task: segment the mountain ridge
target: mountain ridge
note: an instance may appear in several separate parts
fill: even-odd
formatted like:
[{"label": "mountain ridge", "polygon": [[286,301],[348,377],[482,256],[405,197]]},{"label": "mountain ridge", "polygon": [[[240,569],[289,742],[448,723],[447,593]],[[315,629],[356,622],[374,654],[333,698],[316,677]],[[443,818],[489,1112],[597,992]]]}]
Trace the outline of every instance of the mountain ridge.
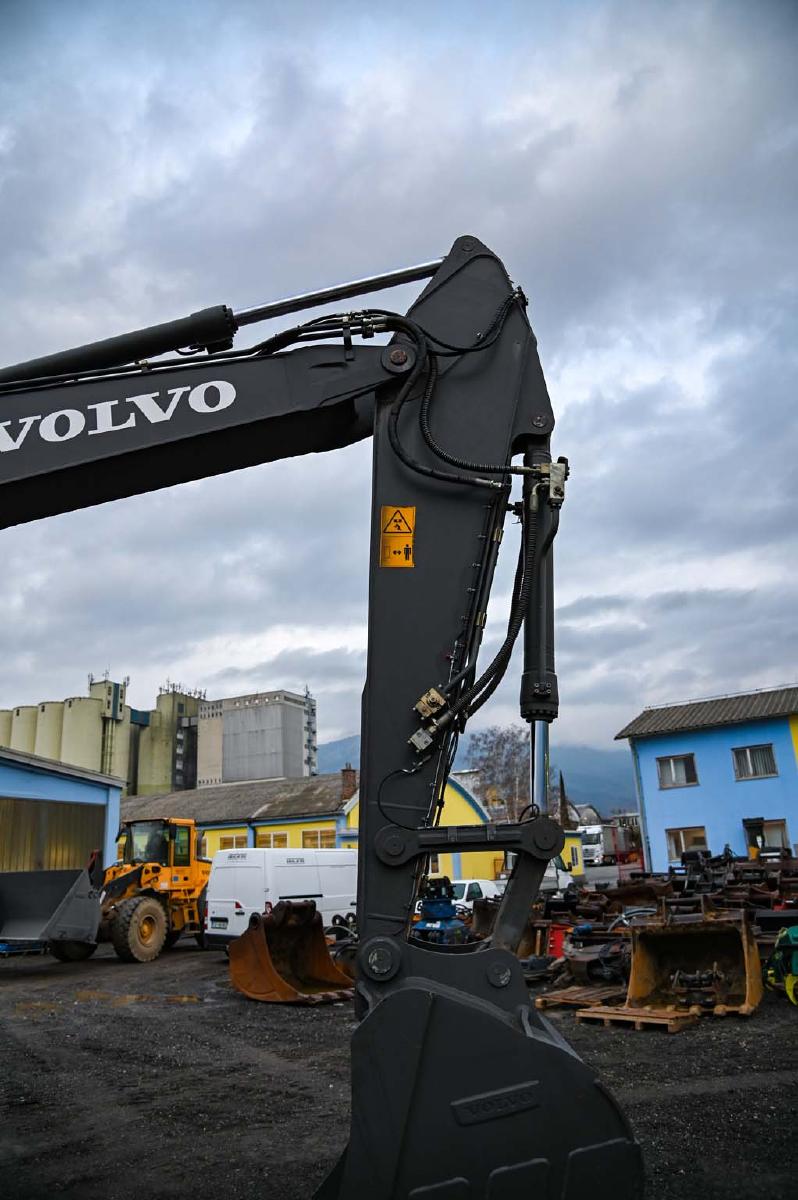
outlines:
[{"label": "mountain ridge", "polygon": [[[637,809],[631,755],[623,748],[604,749],[576,744],[555,745],[551,749],[551,761],[555,772],[562,771],[569,799],[576,805],[592,804],[604,816],[610,816],[615,810],[632,811]],[[321,744],[318,748],[318,770],[320,774],[337,772],[348,763],[358,767],[360,755],[360,735],[355,735]],[[455,771],[468,769],[469,739],[467,734],[461,741],[455,762]]]}]

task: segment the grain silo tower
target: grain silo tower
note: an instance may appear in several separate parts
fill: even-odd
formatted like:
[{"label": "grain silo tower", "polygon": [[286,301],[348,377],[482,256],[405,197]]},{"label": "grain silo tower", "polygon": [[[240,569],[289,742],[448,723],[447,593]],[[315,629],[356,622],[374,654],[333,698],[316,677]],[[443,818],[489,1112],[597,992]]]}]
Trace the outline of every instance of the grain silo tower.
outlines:
[{"label": "grain silo tower", "polygon": [[38,713],[34,749],[36,755],[49,759],[60,760],[64,706],[64,701],[59,702],[43,702],[38,707]]},{"label": "grain silo tower", "polygon": [[103,700],[93,697],[73,697],[64,700],[62,736],[60,761],[66,763],[100,772],[102,759]]},{"label": "grain silo tower", "polygon": [[12,710],[10,748],[31,755],[34,751],[37,717],[37,706],[20,706]]}]

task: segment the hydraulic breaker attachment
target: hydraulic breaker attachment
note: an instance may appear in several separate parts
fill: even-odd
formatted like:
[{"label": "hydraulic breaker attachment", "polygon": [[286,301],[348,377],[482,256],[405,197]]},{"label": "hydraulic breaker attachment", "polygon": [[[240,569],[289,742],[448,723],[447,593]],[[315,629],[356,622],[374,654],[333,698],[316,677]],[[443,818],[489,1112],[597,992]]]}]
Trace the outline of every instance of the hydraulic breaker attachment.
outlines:
[{"label": "hydraulic breaker attachment", "polygon": [[734,1012],[750,1016],[763,997],[762,974],[758,950],[750,924],[742,912],[729,912],[716,916],[699,913],[673,917],[641,918],[632,924],[632,959],[626,1006],[632,1008],[646,1008],[653,1011],[678,1009],[719,1015]]},{"label": "hydraulic breaker attachment", "polygon": [[230,976],[235,988],[250,998],[263,1002],[312,1004],[350,999],[353,994],[351,979],[337,968],[331,958],[323,930],[322,919],[313,901],[280,901],[271,912],[262,916],[253,913],[246,932],[229,945]]}]

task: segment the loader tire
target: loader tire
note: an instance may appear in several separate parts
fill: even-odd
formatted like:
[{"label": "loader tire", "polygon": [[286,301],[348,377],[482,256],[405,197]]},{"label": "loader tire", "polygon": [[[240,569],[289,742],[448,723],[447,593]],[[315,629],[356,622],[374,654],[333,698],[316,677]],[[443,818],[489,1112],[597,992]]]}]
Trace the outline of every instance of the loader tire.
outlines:
[{"label": "loader tire", "polygon": [[168,950],[174,947],[180,938],[183,930],[172,930],[167,932],[164,942],[164,950]]},{"label": "loader tire", "polygon": [[137,896],[123,901],[118,907],[111,927],[111,939],[117,956],[125,962],[149,962],[158,957],[165,945],[167,934],[167,920],[165,910],[159,901],[149,896]]},{"label": "loader tire", "polygon": [[88,943],[68,940],[49,943],[49,952],[61,962],[77,962],[85,960],[92,956],[97,948],[97,943]]}]

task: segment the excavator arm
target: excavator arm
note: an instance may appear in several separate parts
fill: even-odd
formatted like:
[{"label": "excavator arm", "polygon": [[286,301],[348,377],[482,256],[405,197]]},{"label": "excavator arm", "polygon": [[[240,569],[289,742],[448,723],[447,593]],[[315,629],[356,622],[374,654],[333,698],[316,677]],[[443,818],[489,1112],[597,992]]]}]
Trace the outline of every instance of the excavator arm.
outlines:
[{"label": "excavator arm", "polygon": [[[523,294],[512,285],[500,260],[477,239],[462,237],[443,260],[238,314],[225,308],[0,371],[0,527],[290,455],[332,449],[371,435],[374,453],[367,679],[363,697],[359,848],[357,999],[360,1021],[352,1042],[352,1120],[349,1146],[318,1194],[326,1200],[574,1200],[582,1195],[631,1200],[642,1195],[640,1152],[619,1109],[591,1071],[530,1004],[515,950],[547,863],[564,845],[560,826],[535,812],[519,823],[442,828],[438,820],[459,734],[502,680],[516,640],[523,634],[522,716],[529,721],[553,721],[558,705],[552,634],[552,553],[568,466],[551,460],[549,441],[554,421]],[[461,850],[513,851],[516,860],[491,940],[455,946],[422,943],[412,935],[411,919],[421,876],[432,853]],[[420,277],[430,280],[406,315],[371,309],[311,319],[244,351],[232,350],[231,339],[239,325]],[[477,663],[496,561],[509,512],[518,517],[519,548],[506,635],[490,663]],[[512,477],[521,476],[522,499],[511,503]],[[388,345],[369,344],[369,338],[390,333]],[[152,357],[181,349],[180,358]]]}]

